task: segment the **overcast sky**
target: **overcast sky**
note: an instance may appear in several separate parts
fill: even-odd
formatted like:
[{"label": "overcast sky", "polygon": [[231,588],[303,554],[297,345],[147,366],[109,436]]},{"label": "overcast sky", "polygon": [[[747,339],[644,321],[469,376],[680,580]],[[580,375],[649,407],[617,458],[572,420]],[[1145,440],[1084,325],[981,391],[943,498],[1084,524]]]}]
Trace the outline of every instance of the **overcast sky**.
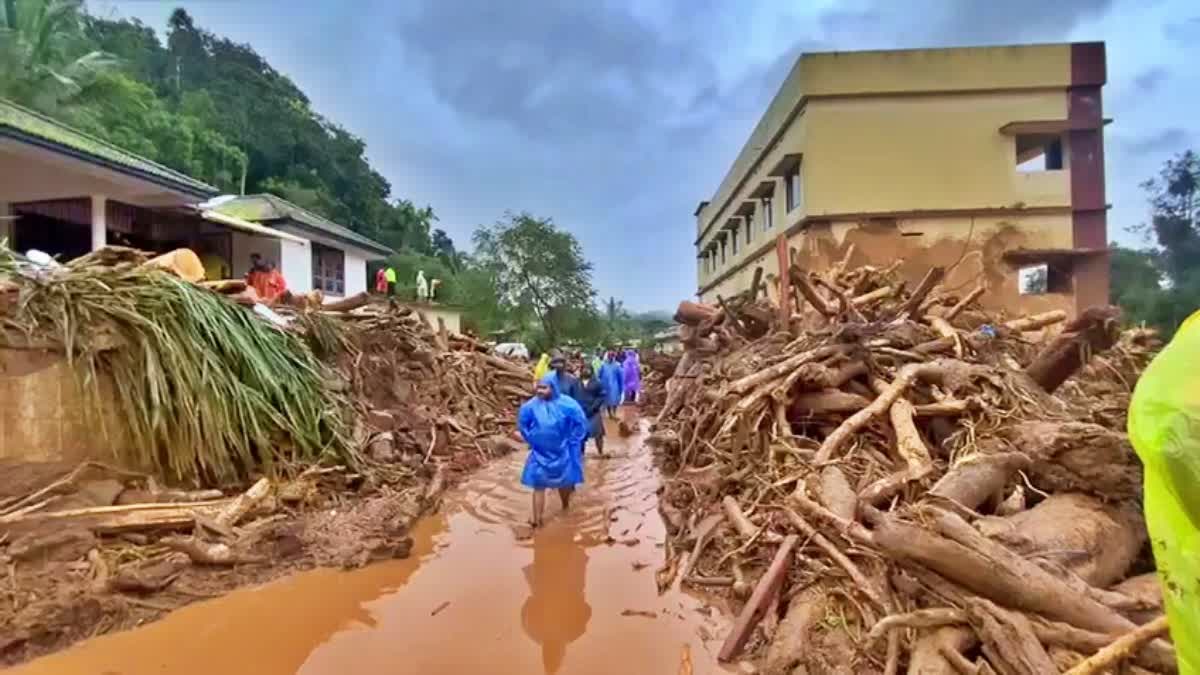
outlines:
[{"label": "overcast sky", "polygon": [[755,0],[526,0],[356,0],[352,3],[310,0],[89,0],[94,13],[138,18],[162,32],[172,8],[183,5],[201,27],[253,47],[308,94],[315,109],[366,140],[370,160],[391,182],[395,195],[433,206],[442,226],[463,247],[478,224],[494,222],[508,208],[550,217],[577,236],[595,267],[595,285],[603,298],[614,294],[634,310],[669,308],[695,291],[694,206],[710,196],[795,59],[801,52],[1103,39],[1109,45],[1105,113],[1116,120],[1105,132],[1111,240],[1142,243],[1123,229],[1146,218],[1139,184],[1173,153],[1200,143],[1200,4],[1192,0],[908,0],[817,1]]}]

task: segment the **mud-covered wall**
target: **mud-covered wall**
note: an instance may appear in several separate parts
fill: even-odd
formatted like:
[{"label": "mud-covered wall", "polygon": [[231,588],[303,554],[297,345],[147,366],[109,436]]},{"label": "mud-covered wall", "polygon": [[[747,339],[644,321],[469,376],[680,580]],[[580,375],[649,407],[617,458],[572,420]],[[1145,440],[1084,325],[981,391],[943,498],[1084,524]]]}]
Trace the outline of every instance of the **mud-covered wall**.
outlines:
[{"label": "mud-covered wall", "polygon": [[[1017,269],[1002,258],[1005,252],[1017,249],[1058,249],[1071,247],[1071,223],[1069,214],[1013,217],[961,217],[906,219],[884,219],[853,222],[817,223],[789,239],[789,246],[795,250],[795,264],[808,271],[822,272],[844,257],[850,246],[855,245],[849,264],[886,267],[899,260],[898,272],[913,285],[934,265],[948,269],[943,288],[963,295],[981,283],[987,291],[981,301],[984,306],[1019,313],[1033,313],[1059,309],[1072,313],[1076,311],[1074,294],[1070,292],[1024,295],[1019,295]],[[702,295],[702,301],[714,302],[718,294],[728,297],[748,287],[757,266],[774,279],[778,271],[776,257],[772,251]]]},{"label": "mud-covered wall", "polygon": [[[44,351],[0,348],[0,460],[37,461],[78,461],[86,459],[112,460],[116,439],[121,437],[123,428],[115,416],[102,421],[88,415],[88,405],[71,367],[61,354]],[[110,381],[101,374],[101,389],[111,391]]]}]

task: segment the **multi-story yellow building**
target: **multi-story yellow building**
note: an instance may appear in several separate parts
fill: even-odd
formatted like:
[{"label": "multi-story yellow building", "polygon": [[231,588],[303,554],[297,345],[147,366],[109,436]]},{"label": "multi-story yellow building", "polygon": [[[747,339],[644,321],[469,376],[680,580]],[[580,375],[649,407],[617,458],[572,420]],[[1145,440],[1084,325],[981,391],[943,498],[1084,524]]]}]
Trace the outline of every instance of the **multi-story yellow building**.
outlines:
[{"label": "multi-story yellow building", "polygon": [[853,244],[851,263],[884,266],[900,260],[899,271],[914,283],[933,265],[947,267],[945,287],[967,293],[978,283],[987,287],[984,303],[1027,312],[1061,308],[1071,313],[1108,300],[1108,280],[1101,91],[1106,79],[1104,43],[1065,44],[804,54],[797,61],[712,198],[697,208],[698,296],[707,302],[745,290],[759,266],[770,281],[778,276],[777,236],[783,234],[794,253],[793,264],[817,272],[842,259]]}]

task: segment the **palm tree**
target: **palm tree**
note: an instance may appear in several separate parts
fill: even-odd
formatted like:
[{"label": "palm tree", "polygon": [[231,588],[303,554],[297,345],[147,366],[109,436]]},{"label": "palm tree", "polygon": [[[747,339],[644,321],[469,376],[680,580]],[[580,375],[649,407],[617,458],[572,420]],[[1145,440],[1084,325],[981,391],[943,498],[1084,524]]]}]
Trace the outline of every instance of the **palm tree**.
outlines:
[{"label": "palm tree", "polygon": [[54,113],[84,91],[97,74],[115,66],[115,59],[101,51],[88,51],[82,23],[82,0],[4,0],[4,26],[0,28],[0,96],[46,113]]}]

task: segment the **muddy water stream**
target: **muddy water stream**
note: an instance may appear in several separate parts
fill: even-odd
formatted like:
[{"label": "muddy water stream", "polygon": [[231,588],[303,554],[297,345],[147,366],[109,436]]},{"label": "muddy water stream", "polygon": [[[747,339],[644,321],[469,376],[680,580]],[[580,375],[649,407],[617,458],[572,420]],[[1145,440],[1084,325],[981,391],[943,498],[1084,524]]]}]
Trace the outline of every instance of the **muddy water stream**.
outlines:
[{"label": "muddy water stream", "polygon": [[653,571],[662,563],[664,532],[656,507],[657,474],[640,437],[625,439],[609,433],[610,459],[599,460],[589,446],[585,483],[567,514],[560,514],[557,497],[548,493],[547,526],[530,539],[522,536],[529,508],[529,493],[516,483],[524,456],[500,459],[445,496],[440,511],[417,524],[412,557],[351,572],[317,570],[186,607],[157,622],[131,631],[100,637],[9,671],[16,675],[269,674],[450,674],[621,673],[675,675],[686,650],[697,673],[712,673],[725,621],[700,599],[675,591],[657,595]]}]

